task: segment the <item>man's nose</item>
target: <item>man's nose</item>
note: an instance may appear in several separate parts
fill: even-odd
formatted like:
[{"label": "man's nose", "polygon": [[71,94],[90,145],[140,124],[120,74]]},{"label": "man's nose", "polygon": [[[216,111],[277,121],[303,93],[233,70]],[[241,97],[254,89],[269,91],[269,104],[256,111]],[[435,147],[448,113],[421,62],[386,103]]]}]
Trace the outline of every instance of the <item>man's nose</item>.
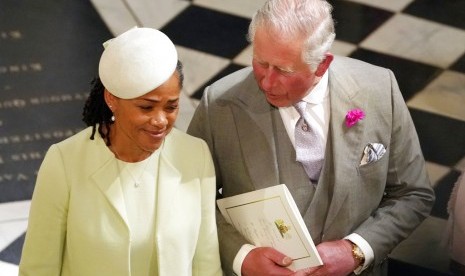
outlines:
[{"label": "man's nose", "polygon": [[268,91],[269,90],[273,87],[276,80],[276,73],[273,67],[271,66],[264,70],[263,78],[262,76],[261,82],[261,86],[264,90]]}]

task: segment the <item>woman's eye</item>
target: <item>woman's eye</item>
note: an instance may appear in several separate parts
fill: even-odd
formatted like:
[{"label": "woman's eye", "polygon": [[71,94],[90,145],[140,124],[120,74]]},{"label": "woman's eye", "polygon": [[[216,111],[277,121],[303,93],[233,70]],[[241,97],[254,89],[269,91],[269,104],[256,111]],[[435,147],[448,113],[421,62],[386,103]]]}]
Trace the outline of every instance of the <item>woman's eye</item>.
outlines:
[{"label": "woman's eye", "polygon": [[149,110],[153,107],[151,106],[141,105],[143,106],[139,106],[140,109],[145,110]]},{"label": "woman's eye", "polygon": [[177,110],[179,107],[178,105],[169,105],[168,108],[168,110],[173,111]]}]

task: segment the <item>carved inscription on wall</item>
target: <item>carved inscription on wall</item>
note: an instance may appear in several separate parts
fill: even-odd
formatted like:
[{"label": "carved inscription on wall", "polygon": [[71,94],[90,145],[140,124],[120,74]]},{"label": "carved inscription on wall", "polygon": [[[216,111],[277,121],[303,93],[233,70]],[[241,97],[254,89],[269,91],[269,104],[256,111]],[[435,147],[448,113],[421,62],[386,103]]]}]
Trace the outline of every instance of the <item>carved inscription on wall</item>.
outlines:
[{"label": "carved inscription on wall", "polygon": [[15,1],[2,2],[0,21],[0,203],[10,201],[31,199],[38,169],[49,147],[53,144],[63,140],[83,129],[85,125],[82,121],[82,108],[90,90],[92,78],[96,76],[99,58],[103,49],[101,43],[113,37],[89,1],[58,2],[49,0],[44,0],[39,4],[35,1],[30,2],[27,9],[19,9]]}]

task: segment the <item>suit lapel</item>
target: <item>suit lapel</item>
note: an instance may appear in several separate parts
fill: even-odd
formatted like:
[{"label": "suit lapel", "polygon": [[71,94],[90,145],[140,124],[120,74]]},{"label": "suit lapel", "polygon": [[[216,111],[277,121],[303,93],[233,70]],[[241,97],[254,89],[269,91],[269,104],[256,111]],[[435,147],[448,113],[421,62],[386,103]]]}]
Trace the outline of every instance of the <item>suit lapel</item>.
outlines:
[{"label": "suit lapel", "polygon": [[[338,67],[338,63],[335,61],[329,72],[330,105],[331,115],[328,137],[328,144],[326,153],[324,174],[318,185],[327,188],[323,193],[327,194],[326,198],[330,199],[328,212],[323,231],[330,227],[343,204],[350,189],[352,184],[357,180],[357,175],[358,167],[362,153],[360,144],[364,129],[363,119],[350,128],[345,125],[345,117],[348,111],[357,108],[366,111],[367,97],[360,92],[360,88],[345,70]],[[320,198],[317,193],[316,199]]]},{"label": "suit lapel", "polygon": [[246,165],[247,168],[254,168],[248,171],[255,189],[259,189],[274,185],[280,184],[278,176],[278,167],[277,167],[274,136],[272,132],[272,118],[269,112],[276,112],[275,108],[268,104],[263,94],[256,85],[249,85],[251,86],[239,94],[238,98],[233,99],[233,103],[231,106],[232,113],[237,126],[237,130]]}]

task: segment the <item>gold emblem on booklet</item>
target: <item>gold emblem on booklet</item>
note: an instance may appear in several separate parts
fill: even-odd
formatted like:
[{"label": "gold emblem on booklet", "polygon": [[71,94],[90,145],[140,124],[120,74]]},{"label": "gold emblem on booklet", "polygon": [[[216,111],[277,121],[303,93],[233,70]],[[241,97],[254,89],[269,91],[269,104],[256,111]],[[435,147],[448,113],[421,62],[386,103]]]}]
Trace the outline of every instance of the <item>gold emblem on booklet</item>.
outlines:
[{"label": "gold emblem on booklet", "polygon": [[285,238],[287,232],[291,229],[290,226],[285,225],[284,221],[282,219],[278,219],[274,221],[275,225],[283,238]]}]

